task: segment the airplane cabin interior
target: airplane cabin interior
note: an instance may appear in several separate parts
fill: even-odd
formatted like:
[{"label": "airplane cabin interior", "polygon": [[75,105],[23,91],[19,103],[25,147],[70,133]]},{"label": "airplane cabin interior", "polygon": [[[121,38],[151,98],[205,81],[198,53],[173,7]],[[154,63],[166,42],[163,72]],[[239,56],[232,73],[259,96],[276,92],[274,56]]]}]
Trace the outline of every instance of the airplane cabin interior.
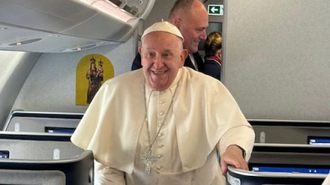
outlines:
[{"label": "airplane cabin interior", "polygon": [[[131,66],[141,44],[141,36],[144,30],[155,22],[168,19],[168,13],[176,0],[23,0],[0,0],[0,7],[0,166],[0,184],[81,185],[94,185],[94,159],[92,151],[79,148],[70,141],[70,137],[79,123],[88,107],[86,100],[86,67],[92,59],[108,71],[104,81],[131,71]],[[330,97],[329,74],[330,23],[329,0],[296,0],[202,0],[209,13],[209,25],[205,32],[222,31],[222,56],[221,81],[233,95],[245,116],[255,131],[255,143],[249,163],[249,171],[229,167],[226,177],[227,185],[259,185],[278,184],[321,185],[330,170]],[[200,56],[205,56],[203,40],[198,47]],[[221,8],[220,14],[212,14],[212,7]]]}]

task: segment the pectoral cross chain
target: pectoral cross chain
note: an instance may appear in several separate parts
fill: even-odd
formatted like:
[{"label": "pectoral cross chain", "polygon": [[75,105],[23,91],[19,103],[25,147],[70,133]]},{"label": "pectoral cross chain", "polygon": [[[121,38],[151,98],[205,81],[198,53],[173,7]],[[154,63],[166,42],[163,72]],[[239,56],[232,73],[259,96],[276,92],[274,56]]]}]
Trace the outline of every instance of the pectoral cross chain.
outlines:
[{"label": "pectoral cross chain", "polygon": [[146,154],[141,156],[141,158],[142,162],[146,165],[145,172],[149,175],[150,175],[151,167],[152,164],[157,163],[158,159],[158,157],[152,155],[152,150],[149,148]]}]

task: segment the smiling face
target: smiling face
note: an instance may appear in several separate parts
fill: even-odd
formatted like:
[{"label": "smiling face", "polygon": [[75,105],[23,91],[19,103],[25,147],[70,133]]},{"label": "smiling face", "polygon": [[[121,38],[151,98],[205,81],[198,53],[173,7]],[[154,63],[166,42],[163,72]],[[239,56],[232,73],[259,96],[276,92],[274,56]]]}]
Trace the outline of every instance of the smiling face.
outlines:
[{"label": "smiling face", "polygon": [[142,40],[142,47],[139,48],[139,53],[141,54],[143,70],[146,82],[151,89],[158,91],[162,91],[166,89],[171,85],[175,78],[177,74],[179,69],[183,66],[185,58],[187,57],[187,50],[184,50],[182,44],[182,40],[178,37],[172,34],[165,32],[161,31],[157,31],[147,34]]},{"label": "smiling face", "polygon": [[207,36],[206,31],[207,26],[208,28],[208,14],[206,9],[203,4],[199,1],[194,1],[190,10],[188,11],[183,11],[179,12],[175,19],[173,24],[175,24],[181,32],[184,38],[184,40],[183,47],[188,50],[189,53],[194,53],[198,51],[198,46],[201,40],[205,40]]}]

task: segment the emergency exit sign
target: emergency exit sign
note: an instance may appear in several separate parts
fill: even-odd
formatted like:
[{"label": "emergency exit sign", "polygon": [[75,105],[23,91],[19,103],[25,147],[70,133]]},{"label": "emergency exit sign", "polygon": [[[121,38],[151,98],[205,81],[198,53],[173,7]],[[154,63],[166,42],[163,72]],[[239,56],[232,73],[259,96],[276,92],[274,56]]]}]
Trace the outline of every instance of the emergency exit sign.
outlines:
[{"label": "emergency exit sign", "polygon": [[223,15],[223,7],[225,6],[221,5],[213,4],[209,4],[208,7],[208,14],[211,15]]}]

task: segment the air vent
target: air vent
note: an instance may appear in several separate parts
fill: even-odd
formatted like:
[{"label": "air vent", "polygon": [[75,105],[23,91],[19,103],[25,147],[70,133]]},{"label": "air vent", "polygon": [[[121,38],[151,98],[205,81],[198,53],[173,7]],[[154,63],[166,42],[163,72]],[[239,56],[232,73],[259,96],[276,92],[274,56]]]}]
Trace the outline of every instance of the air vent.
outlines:
[{"label": "air vent", "polygon": [[119,7],[121,6],[122,2],[123,1],[117,0],[109,0],[107,1],[111,2]]},{"label": "air vent", "polygon": [[90,44],[92,45],[88,45],[81,47],[81,50],[90,49],[97,46],[96,44]]},{"label": "air vent", "polygon": [[123,9],[130,13],[131,14],[135,16],[138,16],[139,11],[138,13],[138,8],[133,6],[134,7],[130,7],[126,5],[125,5]]},{"label": "air vent", "polygon": [[23,41],[19,41],[14,43],[10,43],[9,46],[16,46],[25,45],[37,42],[43,39],[41,38],[36,38],[34,39],[25,40]]},{"label": "air vent", "polygon": [[73,52],[77,51],[90,49],[95,47],[98,45],[96,44],[91,44],[89,45],[88,45],[81,47],[68,48],[68,49],[61,50],[61,52]]},{"label": "air vent", "polygon": [[126,11],[126,12],[131,14],[132,15],[136,17],[140,17],[144,10],[147,5],[148,1],[149,0],[137,0],[133,1],[121,0],[104,0],[111,3]]}]

